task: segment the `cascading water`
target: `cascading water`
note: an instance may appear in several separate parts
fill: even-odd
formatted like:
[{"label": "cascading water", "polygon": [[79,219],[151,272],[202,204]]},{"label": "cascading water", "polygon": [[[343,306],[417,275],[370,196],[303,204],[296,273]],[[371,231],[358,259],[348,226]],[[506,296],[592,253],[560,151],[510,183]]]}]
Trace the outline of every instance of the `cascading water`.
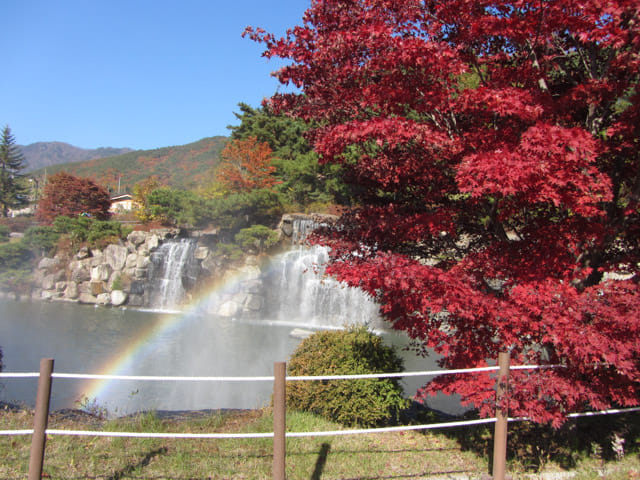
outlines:
[{"label": "cascading water", "polygon": [[149,271],[150,286],[149,305],[152,309],[165,310],[175,309],[182,303],[186,295],[185,283],[192,283],[196,281],[192,274],[194,259],[194,251],[196,247],[196,242],[188,237],[175,240],[167,241],[151,254],[151,267]]},{"label": "cascading water", "polygon": [[292,322],[315,327],[358,325],[365,324],[373,326],[379,325],[380,321],[377,304],[363,291],[348,286],[324,275],[324,265],[328,260],[328,248],[320,246],[315,246],[310,248],[298,247],[278,256],[274,261],[270,274],[264,281],[269,300],[267,304],[267,317],[283,322]]}]

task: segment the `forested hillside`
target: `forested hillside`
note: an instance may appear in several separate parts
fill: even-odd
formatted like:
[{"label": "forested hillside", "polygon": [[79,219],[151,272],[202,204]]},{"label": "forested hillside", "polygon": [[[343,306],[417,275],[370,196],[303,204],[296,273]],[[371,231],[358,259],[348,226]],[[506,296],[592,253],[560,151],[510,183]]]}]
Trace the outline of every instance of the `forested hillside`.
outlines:
[{"label": "forested hillside", "polygon": [[95,149],[85,149],[61,142],[39,142],[28,145],[19,147],[24,157],[27,172],[64,163],[74,163],[124,154],[133,151],[131,148],[121,148],[103,147]]},{"label": "forested hillside", "polygon": [[[135,184],[151,176],[156,176],[160,183],[178,188],[191,188],[203,182],[207,174],[219,161],[219,154],[228,138],[217,136],[202,139],[196,142],[180,146],[165,147],[157,149],[135,151],[116,156],[75,163],[58,165],[47,168],[47,175],[61,171],[65,171],[75,176],[91,178],[97,183],[106,187],[113,192],[117,191],[119,185],[121,191],[132,191]],[[44,169],[34,172],[40,176],[44,175]]]}]

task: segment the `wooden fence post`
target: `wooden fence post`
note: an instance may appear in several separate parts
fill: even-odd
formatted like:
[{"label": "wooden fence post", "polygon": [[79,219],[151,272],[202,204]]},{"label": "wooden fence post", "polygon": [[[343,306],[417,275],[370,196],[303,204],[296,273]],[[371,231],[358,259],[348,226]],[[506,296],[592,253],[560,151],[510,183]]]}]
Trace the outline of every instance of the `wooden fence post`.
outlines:
[{"label": "wooden fence post", "polygon": [[48,420],[51,389],[51,376],[54,364],[54,359],[41,359],[34,418],[34,425],[30,453],[28,480],[40,480],[42,476]]},{"label": "wooden fence post", "polygon": [[493,480],[505,480],[506,464],[507,431],[508,417],[508,408],[500,408],[501,403],[506,402],[508,398],[508,384],[509,378],[510,356],[509,352],[500,352],[498,360],[499,370],[497,380],[496,403],[496,419],[494,435],[493,470]]},{"label": "wooden fence post", "polygon": [[273,448],[273,480],[285,480],[286,476],[285,471],[286,441],[286,362],[274,362],[274,382],[273,405],[273,429],[274,433]]}]

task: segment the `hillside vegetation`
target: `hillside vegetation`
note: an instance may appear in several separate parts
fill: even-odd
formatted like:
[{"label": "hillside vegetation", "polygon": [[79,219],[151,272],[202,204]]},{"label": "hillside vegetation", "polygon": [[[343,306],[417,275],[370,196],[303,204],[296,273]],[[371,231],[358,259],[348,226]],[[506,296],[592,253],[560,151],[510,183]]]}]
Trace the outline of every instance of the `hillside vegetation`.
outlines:
[{"label": "hillside vegetation", "polygon": [[[226,142],[227,138],[222,136],[205,138],[187,145],[166,147],[150,150],[139,150],[111,157],[90,160],[82,162],[68,163],[47,167],[47,175],[61,171],[65,171],[75,176],[91,178],[97,183],[108,188],[113,192],[117,192],[119,184],[121,191],[132,191],[135,184],[153,175],[164,185],[168,185],[175,188],[192,188],[203,181],[208,171],[219,162],[219,154]],[[35,172],[35,176],[44,176],[44,169]]]},{"label": "hillside vegetation", "polygon": [[19,147],[24,156],[27,172],[64,163],[73,163],[114,156],[134,151],[129,148],[121,148],[103,147],[95,149],[85,149],[62,142],[39,142]]}]

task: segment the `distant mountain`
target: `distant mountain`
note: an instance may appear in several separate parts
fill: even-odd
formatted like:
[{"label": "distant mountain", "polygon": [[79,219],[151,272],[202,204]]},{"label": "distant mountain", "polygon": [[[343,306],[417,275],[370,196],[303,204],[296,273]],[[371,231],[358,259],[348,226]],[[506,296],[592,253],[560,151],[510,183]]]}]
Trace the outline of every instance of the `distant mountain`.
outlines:
[{"label": "distant mountain", "polygon": [[[218,136],[205,138],[193,143],[180,146],[165,147],[157,149],[132,151],[120,155],[78,162],[54,165],[47,168],[47,175],[63,171],[76,176],[91,178],[97,183],[107,188],[114,193],[121,192],[131,192],[135,184],[153,175],[157,176],[160,183],[168,186],[182,188],[191,188],[206,181],[212,168],[219,163],[219,155],[228,137]],[[33,173],[35,176],[44,176],[44,167]]]},{"label": "distant mountain", "polygon": [[84,149],[62,142],[38,142],[25,146],[19,146],[25,158],[25,163],[26,167],[24,171],[28,172],[42,168],[60,164],[73,163],[113,156],[122,154],[134,151],[128,148],[116,148],[106,147],[95,149]]}]

